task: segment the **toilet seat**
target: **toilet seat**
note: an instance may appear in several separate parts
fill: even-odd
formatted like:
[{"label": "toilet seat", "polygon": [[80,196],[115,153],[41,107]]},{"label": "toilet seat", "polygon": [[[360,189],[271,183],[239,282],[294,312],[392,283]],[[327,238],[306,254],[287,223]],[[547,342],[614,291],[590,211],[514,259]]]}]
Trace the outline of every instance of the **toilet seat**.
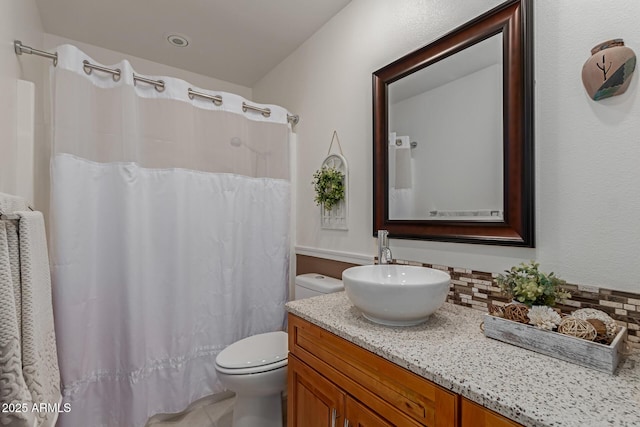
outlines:
[{"label": "toilet seat", "polygon": [[231,375],[246,375],[263,373],[269,371],[283,368],[287,366],[287,358],[281,361],[276,363],[250,368],[226,368],[222,367],[216,363],[216,370],[220,373]]},{"label": "toilet seat", "polygon": [[287,333],[280,331],[255,335],[243,339],[232,344],[220,352],[216,358],[216,369],[223,373],[233,375],[243,375],[259,373],[281,368],[287,365],[288,341],[288,337]]}]

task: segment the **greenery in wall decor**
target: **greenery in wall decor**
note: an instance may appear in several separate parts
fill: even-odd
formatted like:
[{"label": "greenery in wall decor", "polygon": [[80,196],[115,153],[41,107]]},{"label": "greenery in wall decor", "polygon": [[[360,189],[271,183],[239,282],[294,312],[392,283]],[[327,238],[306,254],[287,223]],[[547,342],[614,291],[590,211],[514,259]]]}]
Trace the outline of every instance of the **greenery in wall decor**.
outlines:
[{"label": "greenery in wall decor", "polygon": [[555,276],[553,272],[548,274],[544,273],[539,270],[539,264],[532,261],[528,264],[522,263],[518,266],[514,266],[509,270],[505,271],[506,274],[500,274],[496,279],[501,290],[516,301],[529,306],[536,305],[553,306],[557,299],[564,299],[568,298],[572,295],[561,287],[567,283],[565,281]]},{"label": "greenery in wall decor", "polygon": [[330,210],[345,197],[344,175],[338,170],[332,167],[324,167],[314,172],[312,184],[316,193],[315,199],[316,205],[323,205],[326,210]]}]

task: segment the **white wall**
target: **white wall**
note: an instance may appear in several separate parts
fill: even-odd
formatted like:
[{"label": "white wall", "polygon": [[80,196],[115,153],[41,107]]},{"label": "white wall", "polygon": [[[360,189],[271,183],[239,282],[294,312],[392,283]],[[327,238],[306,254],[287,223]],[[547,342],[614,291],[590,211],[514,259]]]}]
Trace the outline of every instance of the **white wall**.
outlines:
[{"label": "white wall", "polygon": [[[640,104],[637,75],[625,94],[595,103],[588,98],[580,80],[582,65],[590,55],[590,49],[601,41],[620,37],[640,54],[640,2],[633,0],[600,1],[594,0],[536,0],[534,4],[535,33],[536,121],[536,249],[531,249],[391,239],[394,257],[495,272],[529,259],[537,259],[545,270],[554,271],[569,282],[640,292],[640,119]],[[486,0],[470,2],[441,0],[353,0],[350,4],[258,83],[253,89],[255,101],[277,103],[302,116],[298,131],[298,170],[297,245],[360,254],[374,255],[376,241],[372,236],[372,118],[371,73],[384,65],[429,42],[475,16],[499,4],[502,0]],[[350,169],[349,231],[320,230],[318,209],[313,202],[311,176],[323,160],[334,128],[338,131]]]},{"label": "white wall", "polygon": [[43,78],[43,64],[36,59],[36,64],[26,64],[22,58],[28,58],[28,56],[19,57],[14,53],[13,40],[20,40],[25,44],[37,47],[42,45],[43,31],[39,13],[34,0],[1,0],[0,5],[0,155],[0,192],[15,194],[21,193],[18,189],[19,185],[18,178],[22,169],[28,166],[18,161],[17,108],[18,110],[17,83],[19,79],[35,82],[36,89],[35,118],[36,145],[40,144],[44,128],[41,87]]}]

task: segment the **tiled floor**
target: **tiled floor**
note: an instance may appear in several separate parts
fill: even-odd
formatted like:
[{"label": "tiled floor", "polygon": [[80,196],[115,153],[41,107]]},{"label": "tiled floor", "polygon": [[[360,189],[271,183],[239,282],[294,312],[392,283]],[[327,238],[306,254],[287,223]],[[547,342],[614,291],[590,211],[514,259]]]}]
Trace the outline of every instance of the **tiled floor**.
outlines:
[{"label": "tiled floor", "polygon": [[[209,400],[204,399],[196,403],[187,411],[183,413],[174,415],[158,415],[151,418],[145,427],[231,427],[232,421],[233,405],[236,397],[230,397],[213,403]],[[283,407],[284,415],[283,426],[286,426],[286,400],[283,400]]]},{"label": "tiled floor", "polygon": [[232,397],[213,403],[210,401],[204,400],[196,403],[185,412],[178,414],[156,415],[149,420],[146,427],[231,427],[233,404],[236,397]]}]

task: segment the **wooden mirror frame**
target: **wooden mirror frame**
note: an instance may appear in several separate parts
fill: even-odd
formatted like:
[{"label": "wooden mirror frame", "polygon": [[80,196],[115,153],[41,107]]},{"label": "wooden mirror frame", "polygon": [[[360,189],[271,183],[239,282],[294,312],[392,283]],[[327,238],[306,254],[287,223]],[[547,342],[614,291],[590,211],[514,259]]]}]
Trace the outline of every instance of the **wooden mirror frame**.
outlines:
[{"label": "wooden mirror frame", "polygon": [[[373,73],[373,234],[377,236],[377,230],[384,229],[389,231],[389,237],[414,239],[529,247],[534,247],[534,183],[533,74],[533,38],[531,0],[509,0],[425,46],[397,60]],[[501,32],[503,36],[503,196],[504,218],[502,222],[434,220],[389,220],[388,177],[388,85],[396,81]]]}]

